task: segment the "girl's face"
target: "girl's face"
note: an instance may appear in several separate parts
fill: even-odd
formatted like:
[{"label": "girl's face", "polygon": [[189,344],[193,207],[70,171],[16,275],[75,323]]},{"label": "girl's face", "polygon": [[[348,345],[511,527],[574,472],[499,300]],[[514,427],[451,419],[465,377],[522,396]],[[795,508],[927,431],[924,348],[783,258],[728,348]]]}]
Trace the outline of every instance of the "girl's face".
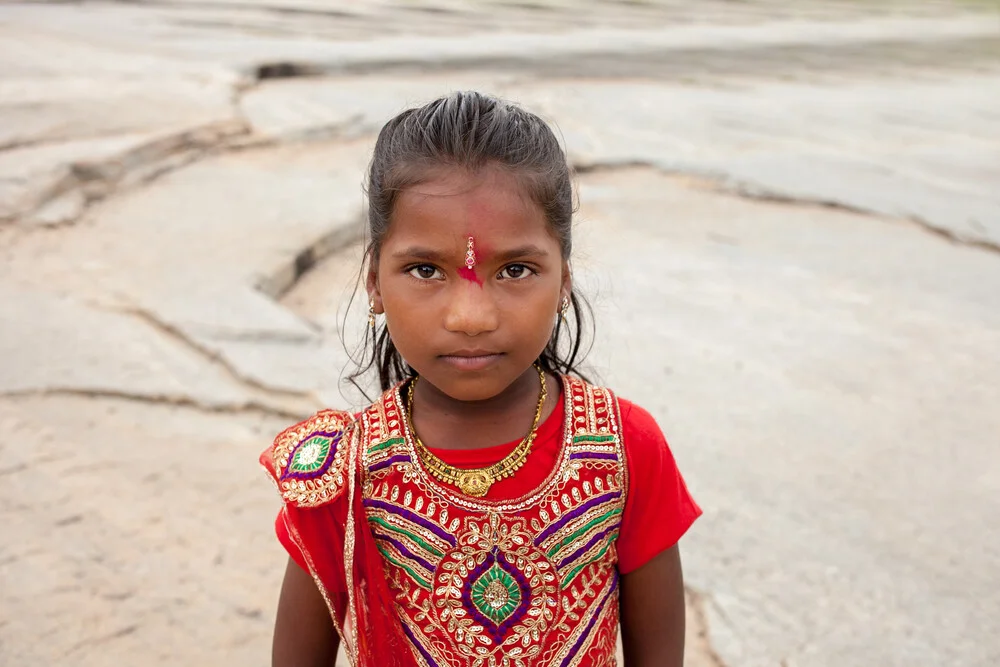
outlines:
[{"label": "girl's face", "polygon": [[369,272],[367,287],[377,313],[384,313],[389,333],[401,356],[427,381],[453,399],[467,401],[489,399],[501,393],[530,368],[550,339],[562,297],[570,295],[570,272],[540,207],[522,193],[514,178],[500,169],[488,168],[477,174],[455,169],[442,169],[435,178],[403,191],[397,199],[388,232],[383,241],[377,266]]}]

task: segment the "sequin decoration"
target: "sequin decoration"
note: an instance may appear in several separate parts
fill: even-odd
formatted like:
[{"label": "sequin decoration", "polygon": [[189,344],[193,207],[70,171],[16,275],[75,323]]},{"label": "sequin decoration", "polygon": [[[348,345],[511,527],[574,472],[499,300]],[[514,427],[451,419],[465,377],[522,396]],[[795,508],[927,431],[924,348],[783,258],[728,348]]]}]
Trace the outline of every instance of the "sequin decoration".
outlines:
[{"label": "sequin decoration", "polygon": [[560,455],[548,479],[532,492],[516,500],[495,502],[471,496],[432,477],[420,464],[415,445],[405,428],[398,386],[363,414],[362,448],[367,480],[363,506],[397,603],[404,632],[426,664],[459,667],[525,667],[535,665],[613,664],[618,621],[617,562],[616,542],[625,502],[628,473],[620,435],[617,404],[610,392],[564,376],[565,422]]},{"label": "sequin decoration", "polygon": [[505,653],[503,647],[518,644],[527,636],[530,641],[548,634],[559,607],[558,577],[554,566],[541,551],[533,546],[522,520],[506,521],[496,514],[481,522],[470,519],[455,549],[445,555],[437,569],[432,600],[442,627],[448,628],[463,654],[471,644],[489,652]]},{"label": "sequin decoration", "polygon": [[331,454],[340,442],[342,432],[316,433],[299,444],[291,453],[289,465],[280,478],[281,480],[292,479],[307,479],[318,475],[322,475],[332,459]]},{"label": "sequin decoration", "polygon": [[518,623],[528,611],[531,591],[523,575],[511,566],[504,554],[495,548],[474,571],[470,573],[469,579],[471,583],[463,587],[463,600],[476,621],[481,623],[497,644],[501,643],[509,628]]},{"label": "sequin decoration", "polygon": [[328,502],[339,495],[345,484],[347,438],[358,437],[350,413],[333,410],[323,410],[308,419],[288,428],[277,436],[273,445],[262,454],[261,460],[274,480],[284,499],[288,502],[301,507],[317,506]]}]

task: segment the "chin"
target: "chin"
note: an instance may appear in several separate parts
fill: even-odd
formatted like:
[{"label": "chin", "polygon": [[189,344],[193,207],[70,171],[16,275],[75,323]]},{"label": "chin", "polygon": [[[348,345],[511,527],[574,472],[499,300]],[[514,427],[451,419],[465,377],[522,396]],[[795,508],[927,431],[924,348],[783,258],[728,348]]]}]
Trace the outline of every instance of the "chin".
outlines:
[{"label": "chin", "polygon": [[[487,372],[447,377],[439,388],[456,400],[471,402],[489,400],[503,393],[521,378],[526,370],[513,370],[509,369],[496,369],[496,372]],[[533,382],[537,390],[538,380],[530,363],[526,369],[532,372]]]},{"label": "chin", "polygon": [[496,396],[504,391],[516,377],[508,378],[508,374],[497,368],[480,371],[457,371],[450,365],[445,362],[436,364],[426,374],[418,372],[424,380],[449,397],[458,401],[473,402],[487,400]]}]

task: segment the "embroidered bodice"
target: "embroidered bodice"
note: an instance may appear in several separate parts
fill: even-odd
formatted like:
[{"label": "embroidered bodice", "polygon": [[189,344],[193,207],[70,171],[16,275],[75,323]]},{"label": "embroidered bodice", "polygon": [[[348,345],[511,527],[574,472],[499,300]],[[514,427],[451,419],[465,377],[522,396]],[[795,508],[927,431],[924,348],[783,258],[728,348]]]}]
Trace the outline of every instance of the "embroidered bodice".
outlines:
[{"label": "embroidered bodice", "polygon": [[560,456],[549,477],[534,492],[513,501],[493,502],[475,499],[435,480],[421,467],[396,392],[390,393],[361,416],[365,512],[387,568],[407,636],[428,665],[613,665],[618,621],[618,606],[615,543],[625,502],[626,470],[614,400],[610,393],[569,378],[565,383],[566,419]]},{"label": "embroidered bodice", "polygon": [[334,424],[331,416],[276,442],[272,459],[276,481],[286,500],[303,507],[322,505],[346,489],[348,438],[356,447],[364,514],[382,558],[401,624],[419,664],[458,667],[526,667],[530,665],[614,665],[618,623],[618,576],[615,544],[625,505],[628,482],[617,401],[610,391],[564,376],[565,419],[560,453],[550,474],[534,491],[514,500],[492,501],[473,498],[435,480],[421,465],[405,421],[398,386],[350,422]]}]

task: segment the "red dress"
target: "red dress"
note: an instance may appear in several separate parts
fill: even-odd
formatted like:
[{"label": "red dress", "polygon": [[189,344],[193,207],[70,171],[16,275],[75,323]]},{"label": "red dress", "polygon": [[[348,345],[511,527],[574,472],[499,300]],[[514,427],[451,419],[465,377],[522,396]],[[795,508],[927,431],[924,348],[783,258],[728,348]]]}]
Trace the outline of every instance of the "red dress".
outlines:
[{"label": "red dress", "polygon": [[[353,421],[342,414],[326,412],[283,433],[262,458],[288,502],[276,521],[277,534],[293,559],[313,574],[329,602],[350,651],[364,658],[365,638],[356,629],[385,619],[348,619],[360,596],[370,601],[379,595],[377,577],[366,572],[362,586],[350,574],[359,572],[357,552],[342,558],[337,551],[349,542],[368,550],[367,563],[380,559],[386,591],[402,636],[397,640],[411,648],[412,664],[428,665],[613,665],[617,635],[619,579],[675,543],[701,512],[687,490],[658,426],[645,410],[603,389],[566,377],[558,408],[542,424],[525,465],[514,477],[496,482],[483,499],[471,498],[431,477],[419,462],[403,415],[397,386]],[[475,450],[433,450],[442,460],[459,467],[483,467],[503,458],[518,442]],[[328,516],[355,506],[353,538],[330,529]],[[338,500],[346,496],[353,450],[357,474],[354,505]],[[341,431],[322,421],[325,413],[343,420]],[[341,575],[316,560],[340,560]]]}]

